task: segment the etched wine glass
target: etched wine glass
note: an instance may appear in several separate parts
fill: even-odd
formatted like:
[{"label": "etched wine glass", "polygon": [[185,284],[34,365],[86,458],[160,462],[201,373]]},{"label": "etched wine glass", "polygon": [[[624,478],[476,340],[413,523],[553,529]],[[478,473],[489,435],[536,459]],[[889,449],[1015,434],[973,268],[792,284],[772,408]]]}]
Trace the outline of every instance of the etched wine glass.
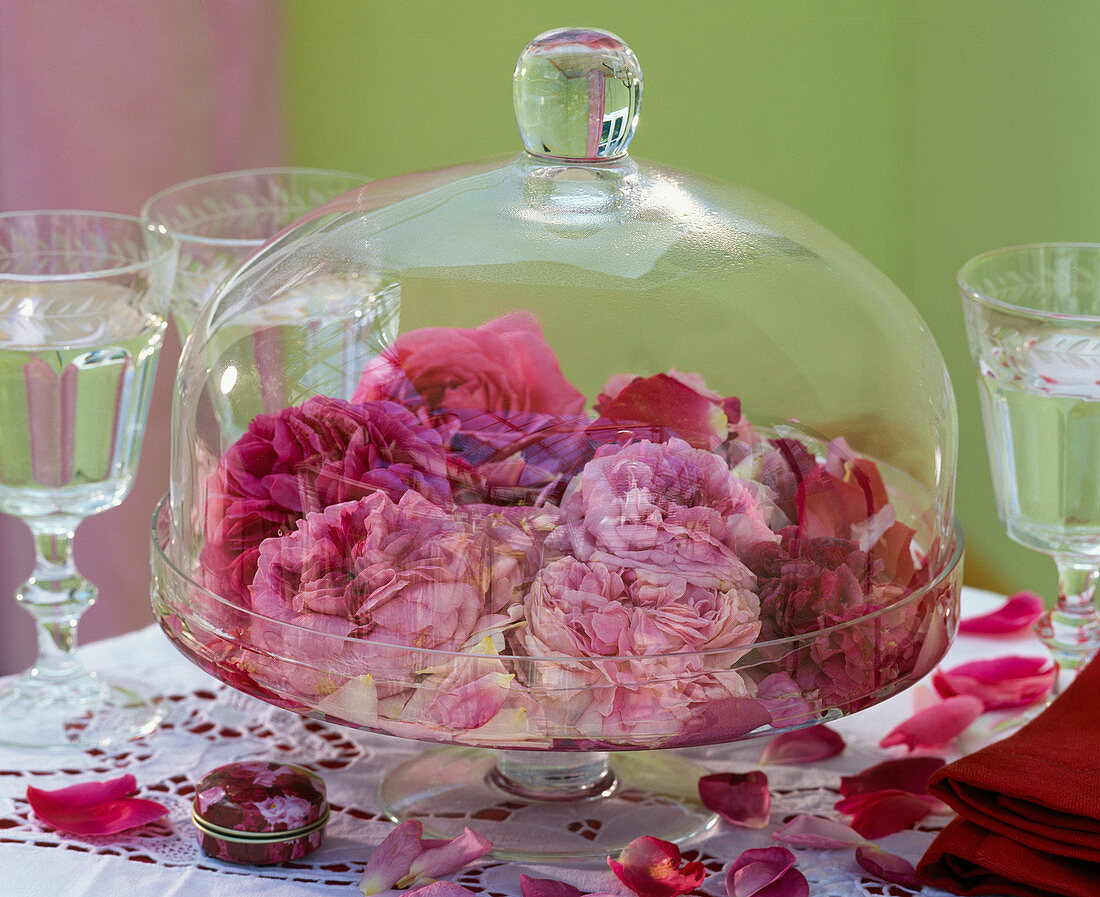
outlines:
[{"label": "etched wine glass", "polygon": [[1050,650],[1060,669],[1072,675],[1100,648],[1100,622],[1094,601],[1100,562],[1100,245],[1051,243],[998,249],[975,257],[964,265],[958,275],[971,351],[977,371],[981,404],[998,513],[1008,536],[1021,545],[1051,555],[1058,569],[1058,602],[1036,625],[1037,636]]},{"label": "etched wine glass", "polygon": [[76,569],[72,552],[75,529],[83,519],[120,504],[131,488],[140,451],[159,352],[165,329],[179,244],[167,230],[135,217],[83,212],[8,212],[0,218],[0,511],[22,518],[33,533],[36,556],[33,573],[15,597],[35,618],[39,653],[32,668],[0,689],[0,742],[26,747],[99,746],[120,742],[152,730],[164,713],[154,694],[141,685],[108,681],[85,669],[75,654],[78,619],[96,598],[96,589]]},{"label": "etched wine glass", "polygon": [[367,178],[356,174],[312,168],[279,167],[227,172],[193,179],[169,187],[148,198],[140,215],[171,230],[180,241],[180,255],[172,307],[173,317],[182,343],[190,332],[201,310],[218,286],[240,263],[281,230],[321,204],[368,182]]}]

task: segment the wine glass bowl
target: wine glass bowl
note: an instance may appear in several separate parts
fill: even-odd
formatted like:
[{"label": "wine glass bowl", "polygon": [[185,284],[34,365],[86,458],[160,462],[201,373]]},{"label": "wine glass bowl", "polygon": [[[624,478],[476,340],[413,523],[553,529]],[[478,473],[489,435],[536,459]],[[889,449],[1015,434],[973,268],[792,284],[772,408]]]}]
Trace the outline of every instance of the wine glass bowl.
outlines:
[{"label": "wine glass bowl", "polygon": [[177,241],[163,229],[141,219],[115,215],[61,211],[0,214],[0,474],[0,511],[22,518],[33,533],[36,557],[33,575],[20,589],[16,598],[36,620],[39,651],[33,668],[0,691],[1,742],[27,747],[102,746],[151,731],[163,712],[141,686],[110,683],[85,670],[74,655],[78,618],[95,600],[95,588],[77,572],[72,559],[72,541],[80,520],[119,504],[131,489],[141,445],[165,323],[177,251]]},{"label": "wine glass bowl", "polygon": [[172,312],[182,342],[191,330],[199,313],[221,282],[245,259],[277,233],[318,206],[367,182],[366,178],[350,173],[308,168],[278,167],[226,172],[192,179],[169,187],[153,195],[144,204],[140,215],[168,228],[180,240],[180,256]]},{"label": "wine glass bowl", "polygon": [[1078,670],[1100,648],[1100,625],[1094,601],[1100,558],[1100,245],[1051,243],[1007,248],[981,254],[963,265],[958,276],[971,351],[976,370],[998,514],[1008,536],[1021,545],[1053,557],[1058,570],[1059,592],[1056,605],[1039,620],[1036,631],[1063,670]]}]

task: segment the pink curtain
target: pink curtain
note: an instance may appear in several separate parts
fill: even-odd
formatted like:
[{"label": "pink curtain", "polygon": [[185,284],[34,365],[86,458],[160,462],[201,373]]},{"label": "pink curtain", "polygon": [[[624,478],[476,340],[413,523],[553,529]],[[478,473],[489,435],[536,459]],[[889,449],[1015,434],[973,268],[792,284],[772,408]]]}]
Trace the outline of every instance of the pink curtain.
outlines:
[{"label": "pink curtain", "polygon": [[[178,181],[215,172],[284,163],[281,85],[282,7],[278,0],[96,0],[0,0],[0,210],[69,208],[137,214],[147,196]],[[78,530],[75,551],[80,570],[100,588],[100,601],[81,621],[82,642],[131,629],[149,622],[149,523],[154,505],[167,488],[172,380],[179,346],[172,334],[164,346],[139,470],[133,491],[122,505],[84,523]],[[24,669],[33,659],[33,629],[29,616],[11,600],[16,587],[30,574],[33,556],[30,536],[21,522],[0,515],[0,673]]]}]

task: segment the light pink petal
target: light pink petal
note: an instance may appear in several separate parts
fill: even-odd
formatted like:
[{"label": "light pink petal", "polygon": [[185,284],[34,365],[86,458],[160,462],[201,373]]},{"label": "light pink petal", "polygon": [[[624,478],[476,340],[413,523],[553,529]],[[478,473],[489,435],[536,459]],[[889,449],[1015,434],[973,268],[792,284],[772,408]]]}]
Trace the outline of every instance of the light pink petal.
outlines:
[{"label": "light pink petal", "polygon": [[923,886],[913,866],[903,858],[885,851],[874,845],[867,844],[856,847],[855,856],[858,864],[865,870],[881,880],[899,885],[919,891]]},{"label": "light pink petal", "polygon": [[620,853],[618,860],[608,859],[608,865],[621,882],[639,897],[673,897],[693,890],[702,882],[707,873],[701,862],[693,861],[681,866],[681,854],[677,845],[655,838],[646,836],[632,840]]},{"label": "light pink petal", "polygon": [[408,887],[419,881],[436,878],[456,872],[475,860],[485,856],[492,848],[492,842],[466,827],[463,834],[438,846],[429,847],[413,860],[407,876],[397,881],[397,887]]},{"label": "light pink petal", "polygon": [[1023,591],[1009,596],[1000,608],[987,614],[966,618],[960,621],[958,629],[960,633],[988,635],[999,635],[1016,633],[1029,629],[1044,612],[1044,601],[1035,593]]},{"label": "light pink petal", "polygon": [[920,755],[888,760],[868,768],[854,775],[841,777],[839,791],[845,797],[856,794],[881,791],[888,789],[896,789],[919,795],[927,794],[927,781],[934,772],[944,765],[944,759],[939,757]]},{"label": "light pink petal", "polygon": [[899,744],[904,745],[909,749],[942,747],[952,741],[984,712],[984,703],[978,698],[968,695],[959,695],[947,699],[915,714],[897,726],[880,741],[880,746],[884,748]]},{"label": "light pink petal", "polygon": [[919,796],[900,790],[893,789],[876,792],[866,792],[843,798],[835,804],[835,810],[853,816],[851,827],[866,838],[875,839],[910,828],[931,813],[932,809],[929,803]]},{"label": "light pink petal", "polygon": [[835,849],[848,848],[864,842],[865,838],[849,826],[831,819],[803,814],[799,814],[771,835],[771,839],[796,846],[817,849]]},{"label": "light pink petal", "polygon": [[770,796],[767,777],[764,773],[755,770],[744,774],[732,773],[718,773],[701,777],[698,784],[699,794],[704,806],[713,811],[732,824],[752,828],[761,828],[768,824],[770,813]]},{"label": "light pink petal", "polygon": [[1058,670],[1050,657],[1012,655],[964,663],[949,670],[936,670],[932,680],[937,691],[944,697],[959,695],[972,695],[982,700],[986,711],[1026,706],[1045,697],[1054,685]]},{"label": "light pink petal", "polygon": [[797,764],[814,762],[830,758],[839,754],[844,750],[845,743],[841,735],[823,724],[778,735],[771,739],[762,754],[760,760],[761,764]]},{"label": "light pink petal", "polygon": [[376,847],[366,865],[359,884],[360,889],[366,897],[393,888],[395,884],[409,874],[412,863],[422,852],[423,848],[421,840],[422,825],[419,821],[409,820],[399,825]]},{"label": "light pink petal", "polygon": [[151,822],[167,814],[167,808],[155,801],[132,797],[137,790],[135,777],[129,774],[103,782],[90,782],[48,791],[28,786],[26,793],[28,801],[39,819],[54,829],[80,835],[102,835],[113,834]]},{"label": "light pink petal", "polygon": [[796,857],[789,849],[781,847],[746,849],[727,870],[726,889],[728,897],[808,897],[808,881],[795,867]]},{"label": "light pink petal", "polygon": [[414,893],[422,897],[477,897],[476,893],[451,881],[435,881],[407,892],[410,894]]},{"label": "light pink petal", "polygon": [[521,873],[520,880],[522,897],[583,897],[585,892],[570,884],[558,880],[550,879],[534,878]]}]

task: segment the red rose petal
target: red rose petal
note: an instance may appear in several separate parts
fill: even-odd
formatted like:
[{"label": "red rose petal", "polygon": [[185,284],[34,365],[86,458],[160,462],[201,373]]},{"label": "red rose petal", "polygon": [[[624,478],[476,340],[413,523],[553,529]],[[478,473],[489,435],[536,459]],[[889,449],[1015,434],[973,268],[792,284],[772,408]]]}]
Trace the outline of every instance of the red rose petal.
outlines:
[{"label": "red rose petal", "polygon": [[901,744],[910,749],[940,747],[952,741],[984,712],[984,704],[980,699],[970,695],[958,695],[947,699],[915,714],[897,726],[880,741],[880,747],[886,747]]},{"label": "red rose petal", "polygon": [[884,761],[851,776],[841,776],[839,791],[845,797],[856,794],[895,789],[918,795],[927,794],[927,783],[932,774],[946,763],[943,758],[931,756],[913,756]]},{"label": "red rose petal", "polygon": [[722,818],[735,825],[752,828],[761,828],[768,824],[770,816],[770,794],[766,775],[758,770],[743,774],[733,773],[719,773],[701,777],[698,784],[699,795],[705,807],[719,814]]},{"label": "red rose petal", "polygon": [[919,796],[900,790],[893,789],[881,791],[861,793],[846,797],[836,803],[835,810],[853,816],[851,828],[866,838],[875,839],[910,828],[932,812],[930,804]]},{"label": "red rose petal", "polygon": [[728,897],[808,897],[809,892],[807,879],[795,867],[796,856],[789,850],[781,847],[746,849],[727,870],[726,889]]},{"label": "red rose petal", "polygon": [[1008,597],[1003,605],[995,611],[961,620],[958,629],[962,634],[1001,635],[1021,632],[1032,627],[1044,611],[1044,603],[1040,596],[1028,591],[1021,591]]},{"label": "red rose petal", "polygon": [[668,429],[696,448],[713,450],[725,436],[728,422],[720,404],[666,373],[645,378],[638,377],[625,386],[602,410],[601,418],[626,425],[639,424],[659,429]]},{"label": "red rose petal", "polygon": [[1024,706],[1042,699],[1050,692],[1057,676],[1057,667],[1050,657],[1010,656],[966,662],[949,670],[936,670],[931,680],[938,693],[944,697],[960,695],[972,695],[982,700],[986,711]]},{"label": "red rose petal", "polygon": [[608,865],[621,882],[639,897],[672,897],[694,890],[707,875],[702,863],[694,861],[681,866],[681,856],[679,848],[670,842],[648,836],[635,839],[623,848],[617,861],[608,857]]},{"label": "red rose petal", "polygon": [[137,790],[135,777],[128,774],[118,778],[102,782],[89,782],[49,791],[27,786],[27,798],[36,816],[42,821],[54,829],[80,835],[101,835],[112,834],[142,825],[167,815],[167,808],[155,801],[132,797]]},{"label": "red rose petal", "polygon": [[840,734],[824,725],[819,725],[778,735],[773,738],[764,749],[760,759],[760,764],[796,764],[820,761],[840,754],[845,749],[845,743]]},{"label": "red rose petal", "polygon": [[874,845],[862,845],[856,848],[855,855],[858,864],[869,873],[882,880],[919,891],[923,886],[913,866],[903,858],[885,851]]},{"label": "red rose petal", "polygon": [[818,849],[835,849],[848,848],[864,842],[864,837],[849,826],[834,820],[800,813],[771,835],[772,839],[797,846]]}]

